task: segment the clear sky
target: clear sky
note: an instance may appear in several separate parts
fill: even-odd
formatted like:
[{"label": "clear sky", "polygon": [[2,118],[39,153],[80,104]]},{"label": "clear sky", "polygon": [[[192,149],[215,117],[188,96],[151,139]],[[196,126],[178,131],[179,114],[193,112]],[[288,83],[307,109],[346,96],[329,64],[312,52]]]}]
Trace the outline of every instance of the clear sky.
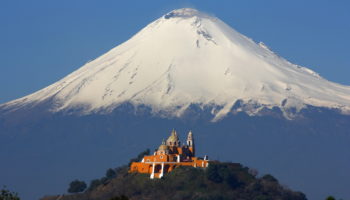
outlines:
[{"label": "clear sky", "polygon": [[292,62],[312,69],[329,80],[343,84],[350,85],[350,1],[344,0],[295,0],[291,1],[271,0],[194,0],[190,1],[178,0],[165,1],[161,0],[130,0],[126,1],[108,0],[21,0],[0,0],[0,103],[24,96],[51,84],[80,67],[88,61],[97,57],[126,40],[149,23],[171,10],[184,7],[191,7],[215,15],[238,31],[258,42],[261,41],[268,45],[273,51]]}]

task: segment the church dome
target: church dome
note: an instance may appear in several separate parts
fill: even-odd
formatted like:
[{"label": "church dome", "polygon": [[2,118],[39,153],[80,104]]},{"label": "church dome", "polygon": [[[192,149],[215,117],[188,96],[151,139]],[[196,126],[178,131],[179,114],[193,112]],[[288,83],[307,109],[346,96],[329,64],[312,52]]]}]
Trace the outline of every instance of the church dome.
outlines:
[{"label": "church dome", "polygon": [[170,145],[174,145],[178,144],[179,140],[179,139],[175,130],[173,130],[171,134],[167,140],[167,144]]},{"label": "church dome", "polygon": [[176,142],[180,139],[176,136],[172,135],[168,137],[170,138],[167,139],[167,142]]}]

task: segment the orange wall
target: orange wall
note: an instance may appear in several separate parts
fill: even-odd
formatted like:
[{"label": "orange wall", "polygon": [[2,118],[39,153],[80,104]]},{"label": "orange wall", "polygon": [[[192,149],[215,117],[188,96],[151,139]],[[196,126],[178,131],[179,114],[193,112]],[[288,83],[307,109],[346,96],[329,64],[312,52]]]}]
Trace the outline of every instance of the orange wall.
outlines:
[{"label": "orange wall", "polygon": [[[150,156],[145,156],[144,159],[145,162],[149,162],[151,163],[133,162],[130,167],[130,172],[146,173],[151,174],[152,172],[153,163],[151,162],[169,162],[168,159],[171,156],[167,155],[163,155],[163,157],[161,160],[160,155],[154,155]],[[175,167],[180,166],[184,166],[203,167],[207,167],[208,161],[204,160],[199,160],[196,158],[192,158],[192,162],[187,162],[171,163],[164,163],[166,167],[164,168],[166,168],[164,173],[169,172],[171,172]],[[156,163],[156,168],[159,169],[160,164],[162,163]],[[173,162],[175,161],[169,161]]]}]

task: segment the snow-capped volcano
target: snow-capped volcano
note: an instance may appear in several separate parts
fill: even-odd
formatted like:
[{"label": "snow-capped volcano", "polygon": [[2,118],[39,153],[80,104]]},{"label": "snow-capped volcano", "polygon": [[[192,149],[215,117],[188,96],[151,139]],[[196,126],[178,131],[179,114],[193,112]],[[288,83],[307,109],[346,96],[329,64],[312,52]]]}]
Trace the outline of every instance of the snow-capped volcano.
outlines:
[{"label": "snow-capped volcano", "polygon": [[307,105],[320,107],[335,108],[345,113],[350,112],[350,87],[328,81],[309,69],[295,65],[280,57],[267,48],[262,42],[258,44],[233,29],[219,19],[193,9],[185,8],[172,11],[151,23],[126,42],[118,46],[55,83],[30,95],[1,105],[11,110],[28,105],[32,106],[51,99],[53,103],[51,110],[54,112],[76,107],[82,108],[84,114],[97,111],[111,111],[119,105],[128,102],[134,105],[146,105],[151,107],[154,112],[165,111],[174,116],[179,116],[192,104],[197,104],[201,106],[213,106],[213,113],[217,119],[225,115],[232,110],[233,105],[239,100],[248,106],[242,110],[253,114],[264,108],[280,107],[286,114],[291,107],[299,110]]}]

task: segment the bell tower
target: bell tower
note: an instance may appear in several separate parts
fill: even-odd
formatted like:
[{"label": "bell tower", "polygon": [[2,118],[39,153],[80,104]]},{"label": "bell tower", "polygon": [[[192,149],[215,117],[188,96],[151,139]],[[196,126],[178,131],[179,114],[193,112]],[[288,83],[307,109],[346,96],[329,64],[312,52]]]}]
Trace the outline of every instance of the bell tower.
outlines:
[{"label": "bell tower", "polygon": [[192,153],[192,156],[195,156],[195,148],[193,135],[191,131],[188,133],[186,144],[187,142],[187,145],[189,149]]}]

